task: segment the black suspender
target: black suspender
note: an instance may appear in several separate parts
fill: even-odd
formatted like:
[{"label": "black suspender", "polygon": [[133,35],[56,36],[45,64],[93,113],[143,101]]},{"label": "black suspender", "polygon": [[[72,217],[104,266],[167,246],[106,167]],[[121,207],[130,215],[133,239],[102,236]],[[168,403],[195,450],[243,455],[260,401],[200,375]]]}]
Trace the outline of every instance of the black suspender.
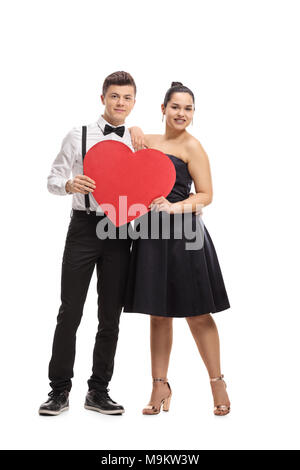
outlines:
[{"label": "black suspender", "polygon": [[[87,130],[87,126],[82,126],[82,159],[83,161],[86,154],[86,148]],[[90,214],[90,201],[89,194],[85,194],[85,202],[86,210],[87,214]]]}]

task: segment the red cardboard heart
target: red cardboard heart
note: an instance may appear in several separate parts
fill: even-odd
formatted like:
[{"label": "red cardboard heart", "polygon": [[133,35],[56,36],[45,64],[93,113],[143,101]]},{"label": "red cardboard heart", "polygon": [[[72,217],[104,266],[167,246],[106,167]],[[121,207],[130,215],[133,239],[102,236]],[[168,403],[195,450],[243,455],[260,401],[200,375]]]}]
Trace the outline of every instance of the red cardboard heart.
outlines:
[{"label": "red cardboard heart", "polygon": [[106,140],[96,144],[88,150],[84,159],[84,173],[96,182],[96,188],[92,194],[99,205],[116,227],[120,226],[143,215],[150,210],[147,206],[156,198],[162,196],[166,197],[171,191],[176,179],[176,171],[173,163],[166,154],[154,149],[146,149],[134,152],[126,145],[120,142],[112,140]]}]

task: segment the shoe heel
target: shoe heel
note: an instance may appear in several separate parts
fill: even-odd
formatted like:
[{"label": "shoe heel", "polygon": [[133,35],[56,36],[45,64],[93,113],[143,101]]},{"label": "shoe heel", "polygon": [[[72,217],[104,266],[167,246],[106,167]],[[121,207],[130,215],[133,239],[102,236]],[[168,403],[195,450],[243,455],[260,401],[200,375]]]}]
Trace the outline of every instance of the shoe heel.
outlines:
[{"label": "shoe heel", "polygon": [[[221,404],[214,407],[214,414],[217,416],[222,416],[227,415],[230,411],[230,405],[227,405]],[[212,378],[210,378],[210,382],[215,382],[219,380],[222,380],[226,389],[227,389],[227,385],[224,379],[224,375],[222,373],[221,376]],[[221,412],[221,413],[218,412],[222,411]]]},{"label": "shoe heel", "polygon": [[169,411],[170,404],[171,398],[171,393],[170,396],[164,400],[163,405],[163,411]]}]

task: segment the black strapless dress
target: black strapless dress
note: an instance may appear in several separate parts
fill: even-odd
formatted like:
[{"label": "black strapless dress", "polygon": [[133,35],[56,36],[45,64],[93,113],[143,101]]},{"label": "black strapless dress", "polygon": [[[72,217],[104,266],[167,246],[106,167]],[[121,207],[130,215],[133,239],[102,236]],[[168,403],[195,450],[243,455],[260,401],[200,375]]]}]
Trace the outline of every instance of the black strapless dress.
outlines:
[{"label": "black strapless dress", "polygon": [[[170,235],[169,239],[159,237],[158,239],[145,239],[139,238],[133,241],[124,305],[124,312],[144,313],[157,316],[172,317],[186,317],[218,312],[230,308],[229,302],[217,256],[212,240],[201,218],[193,213],[183,215],[190,217],[190,221],[193,231],[201,242],[201,246],[197,249],[186,249],[186,243],[191,243],[194,239],[184,237],[186,232],[182,229],[182,237],[178,239],[176,224],[183,226],[183,217],[179,214],[170,214]],[[177,157],[167,154],[175,166],[176,172],[176,181],[171,192],[166,199],[173,203],[188,198],[191,188],[192,180],[186,163]],[[152,211],[141,217],[147,217],[150,234]],[[141,218],[134,220],[134,227],[136,227]],[[155,215],[161,219],[163,215],[163,211]]]}]

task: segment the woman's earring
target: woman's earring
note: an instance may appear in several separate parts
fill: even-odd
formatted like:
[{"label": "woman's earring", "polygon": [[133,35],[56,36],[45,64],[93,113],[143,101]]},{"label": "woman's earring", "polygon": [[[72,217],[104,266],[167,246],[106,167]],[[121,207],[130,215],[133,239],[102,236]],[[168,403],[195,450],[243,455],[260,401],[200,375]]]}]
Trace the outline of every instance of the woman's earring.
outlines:
[{"label": "woman's earring", "polygon": [[162,116],[162,123],[164,120],[164,113]]}]

